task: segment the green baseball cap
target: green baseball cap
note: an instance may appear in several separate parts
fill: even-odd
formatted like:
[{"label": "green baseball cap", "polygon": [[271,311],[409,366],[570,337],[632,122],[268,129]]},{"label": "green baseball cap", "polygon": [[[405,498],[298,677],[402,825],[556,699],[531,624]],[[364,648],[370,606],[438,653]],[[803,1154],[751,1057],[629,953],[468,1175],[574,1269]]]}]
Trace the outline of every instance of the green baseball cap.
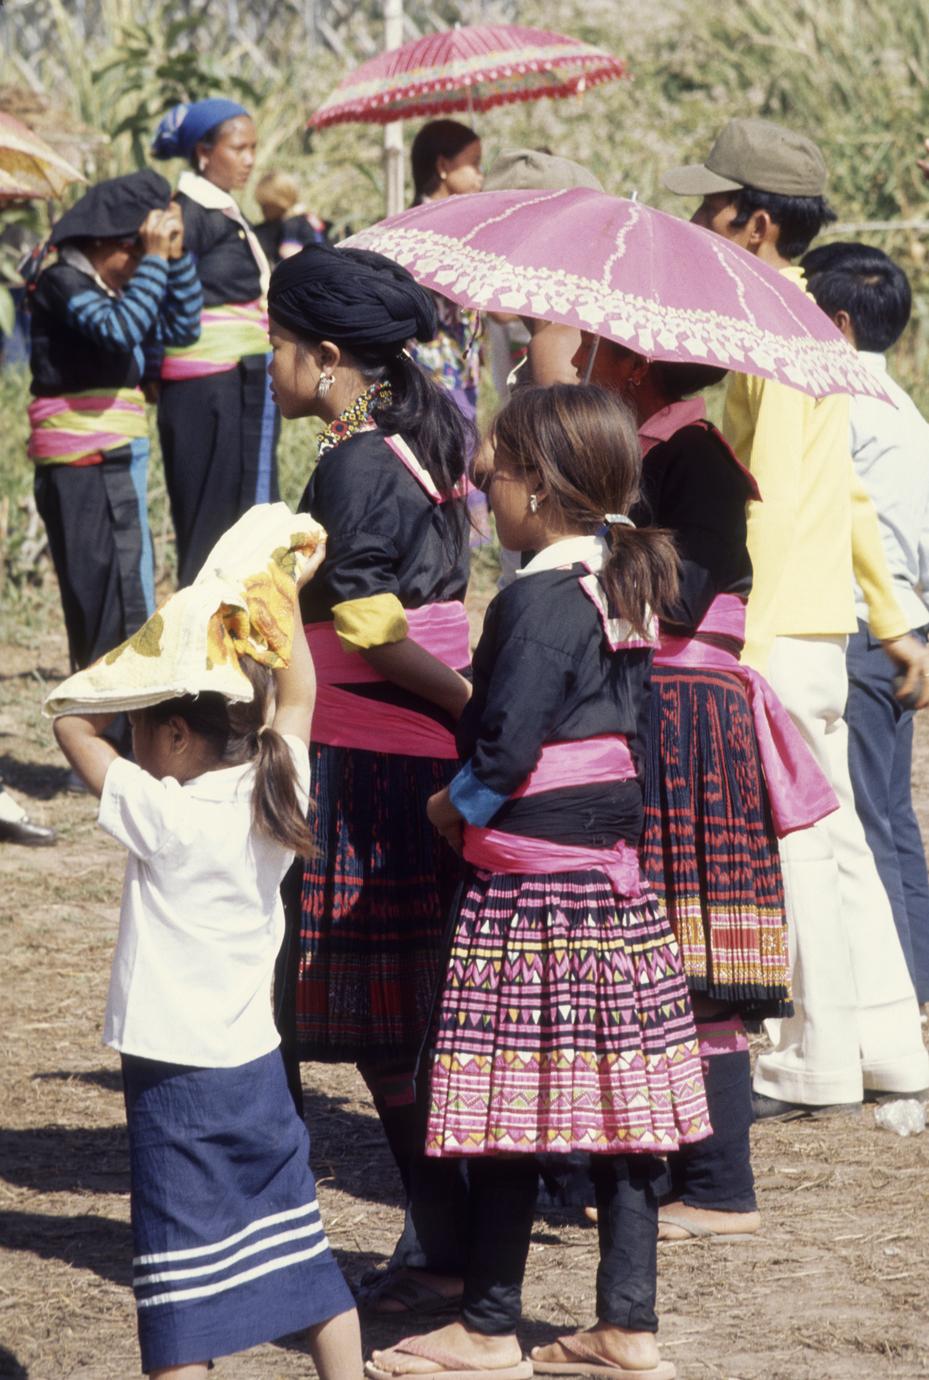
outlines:
[{"label": "green baseball cap", "polygon": [[603,191],[602,185],[594,174],[573,160],[528,148],[503,151],[497,158],[484,179],[483,191],[541,190],[557,191],[580,187]]},{"label": "green baseball cap", "polygon": [[828,172],[819,148],[809,138],[783,127],[758,118],[734,118],[723,128],[704,163],[675,168],[664,176],[663,185],[678,195],[703,197],[748,186],[758,190],[787,196],[810,197],[823,196]]}]

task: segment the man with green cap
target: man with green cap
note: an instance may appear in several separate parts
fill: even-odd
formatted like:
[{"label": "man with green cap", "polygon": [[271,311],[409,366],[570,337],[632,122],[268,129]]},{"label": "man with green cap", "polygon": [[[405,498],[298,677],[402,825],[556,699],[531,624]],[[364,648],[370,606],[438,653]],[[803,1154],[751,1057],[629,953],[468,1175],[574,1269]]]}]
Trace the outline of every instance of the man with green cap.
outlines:
[{"label": "man with green cap", "polygon": [[[732,374],[727,393],[723,431],[758,483],[763,500],[748,507],[748,543],[755,577],[747,609],[744,660],[766,675],[805,737],[840,800],[839,810],[812,828],[782,839],[781,850],[794,968],[794,1016],[772,1025],[773,1050],[758,1057],[754,1081],[756,1117],[796,1115],[889,1092],[909,1094],[929,1084],[929,1061],[922,1043],[918,1009],[885,892],[855,811],[848,768],[845,645],[856,626],[853,573],[865,594],[872,629],[907,672],[907,683],[929,704],[928,665],[894,596],[872,504],[854,474],[849,450],[847,398],[837,395],[814,399],[772,381]],[[727,123],[703,164],[675,169],[663,179],[671,192],[702,198],[692,221],[744,247],[803,288],[803,272],[792,264],[834,214],[825,200],[826,168],[820,149],[805,136],[763,120],[742,118]]]}]

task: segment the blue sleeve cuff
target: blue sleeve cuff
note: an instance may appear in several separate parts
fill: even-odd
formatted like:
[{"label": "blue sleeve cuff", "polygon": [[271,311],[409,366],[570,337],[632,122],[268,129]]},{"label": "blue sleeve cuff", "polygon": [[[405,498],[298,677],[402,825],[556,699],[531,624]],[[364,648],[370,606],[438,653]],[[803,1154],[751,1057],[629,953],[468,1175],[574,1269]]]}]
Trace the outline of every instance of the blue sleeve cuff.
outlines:
[{"label": "blue sleeve cuff", "polygon": [[449,796],[452,803],[469,824],[482,827],[488,823],[509,797],[504,794],[499,794],[483,784],[475,775],[469,761],[454,777],[449,786]]}]

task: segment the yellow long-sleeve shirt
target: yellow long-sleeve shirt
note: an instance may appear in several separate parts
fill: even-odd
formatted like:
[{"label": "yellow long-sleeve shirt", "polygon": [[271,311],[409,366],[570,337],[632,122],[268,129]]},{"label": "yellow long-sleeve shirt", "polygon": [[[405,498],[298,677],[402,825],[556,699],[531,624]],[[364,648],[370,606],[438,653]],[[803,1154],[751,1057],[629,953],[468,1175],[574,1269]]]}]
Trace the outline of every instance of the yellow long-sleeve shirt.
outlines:
[{"label": "yellow long-sleeve shirt", "polygon": [[[850,454],[847,397],[835,394],[817,400],[783,385],[744,374],[731,374],[728,387],[723,423],[725,437],[759,484],[762,501],[749,503],[747,540],[753,568],[753,586],[747,609],[744,661],[764,672],[775,636],[842,635],[856,630],[853,571],[868,603],[870,629],[879,638],[892,638],[908,631],[906,619],[896,600],[873,505],[855,474]],[[790,266],[783,273],[803,288],[803,271]]]}]

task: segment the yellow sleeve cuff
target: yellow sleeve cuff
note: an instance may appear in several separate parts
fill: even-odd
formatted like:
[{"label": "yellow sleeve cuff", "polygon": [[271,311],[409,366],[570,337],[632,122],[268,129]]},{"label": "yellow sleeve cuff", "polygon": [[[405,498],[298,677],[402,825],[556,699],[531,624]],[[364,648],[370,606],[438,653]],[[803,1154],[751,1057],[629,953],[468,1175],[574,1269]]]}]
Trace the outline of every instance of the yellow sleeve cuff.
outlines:
[{"label": "yellow sleeve cuff", "polygon": [[408,635],[408,622],[402,605],[396,595],[388,592],[335,604],[332,610],[335,630],[345,652],[364,650],[401,641]]}]

